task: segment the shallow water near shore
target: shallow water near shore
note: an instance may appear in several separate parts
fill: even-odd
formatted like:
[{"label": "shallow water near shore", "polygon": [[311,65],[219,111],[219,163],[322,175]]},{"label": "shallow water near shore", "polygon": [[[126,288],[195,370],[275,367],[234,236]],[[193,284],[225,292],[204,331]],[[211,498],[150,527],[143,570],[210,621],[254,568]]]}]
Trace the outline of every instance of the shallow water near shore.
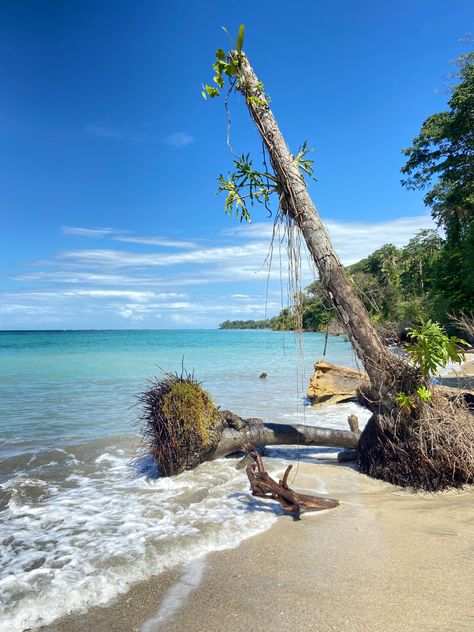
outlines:
[{"label": "shallow water near shore", "polygon": [[474,624],[472,597],[474,593],[474,525],[473,488],[433,494],[410,492],[359,474],[352,466],[336,464],[334,452],[305,447],[298,453],[292,449],[270,448],[265,459],[267,467],[281,475],[289,460],[295,464],[297,471],[295,485],[298,490],[325,491],[341,501],[337,509],[305,514],[296,522],[281,512],[278,505],[238,495],[237,499],[263,519],[271,511],[278,516],[269,529],[243,541],[238,548],[212,553],[133,586],[107,606],[93,608],[86,614],[64,617],[40,632],[84,632],[90,630],[106,630],[114,632],[194,632],[198,630],[244,632],[255,629],[271,632],[277,630],[337,632],[471,632]]},{"label": "shallow water near shore", "polygon": [[[304,397],[313,363],[322,356],[324,334],[304,334],[304,354],[299,353],[299,340],[290,333],[259,331],[96,331],[92,332],[0,332],[0,604],[0,631],[11,632],[50,623],[71,611],[83,611],[111,600],[135,583],[212,551],[233,547],[246,538],[268,528],[276,518],[276,512],[248,512],[246,477],[229,459],[203,465],[196,470],[170,479],[147,478],[153,470],[137,472],[129,463],[140,447],[135,396],[161,368],[180,371],[182,364],[202,381],[217,404],[244,416],[258,416],[268,421],[305,423],[347,428],[347,415],[356,411],[363,424],[369,413],[352,403],[319,411],[307,407]],[[342,337],[330,337],[327,360],[354,366],[353,350]],[[269,374],[266,380],[258,379],[261,372]],[[319,481],[314,491],[324,492]]]}]

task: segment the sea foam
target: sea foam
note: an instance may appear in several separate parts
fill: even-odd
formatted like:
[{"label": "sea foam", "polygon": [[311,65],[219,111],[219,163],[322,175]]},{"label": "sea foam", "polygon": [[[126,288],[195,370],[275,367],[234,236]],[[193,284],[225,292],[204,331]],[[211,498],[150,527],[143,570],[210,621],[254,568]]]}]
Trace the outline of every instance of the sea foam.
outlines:
[{"label": "sea foam", "polygon": [[[149,331],[111,332],[1,332],[0,341],[0,632],[13,632],[49,623],[65,614],[108,602],[135,582],[204,556],[207,552],[235,546],[245,538],[270,526],[280,512],[279,507],[251,499],[245,473],[234,469],[235,462],[225,460],[204,464],[195,470],[170,479],[148,480],[144,474],[153,475],[153,467],[142,468],[140,477],[129,465],[138,436],[130,431],[139,411],[130,407],[150,376],[161,375],[157,367],[179,368],[183,360],[204,383],[216,403],[243,416],[261,417],[266,421],[347,428],[347,414],[357,413],[363,426],[368,414],[353,403],[319,411],[306,405],[305,394],[313,362],[323,355],[325,334],[304,334],[304,358],[292,333],[261,331]],[[353,366],[355,361],[350,345],[341,336],[329,338],[329,361]],[[314,460],[314,450],[273,450],[268,453],[282,459]],[[271,475],[280,474],[286,464],[268,460]],[[310,492],[321,493],[325,488],[315,473]],[[257,379],[262,371],[268,374],[266,381]],[[318,450],[317,458],[324,458],[324,450]],[[171,593],[169,608],[174,604]]]},{"label": "sea foam", "polygon": [[11,632],[46,624],[74,610],[84,611],[92,606],[108,602],[135,582],[157,574],[168,568],[194,560],[208,552],[236,546],[243,539],[268,528],[279,512],[271,510],[261,512],[249,511],[252,502],[246,491],[248,485],[243,472],[235,470],[235,461],[225,460],[204,464],[195,470],[170,479],[149,480],[134,476],[129,464],[129,455],[121,449],[111,449],[90,462],[80,460],[71,452],[70,471],[63,484],[42,480],[40,472],[21,473],[2,484],[2,491],[10,496],[4,513],[0,544],[0,566],[4,570],[0,578],[0,600],[3,610],[0,625],[1,632]]}]

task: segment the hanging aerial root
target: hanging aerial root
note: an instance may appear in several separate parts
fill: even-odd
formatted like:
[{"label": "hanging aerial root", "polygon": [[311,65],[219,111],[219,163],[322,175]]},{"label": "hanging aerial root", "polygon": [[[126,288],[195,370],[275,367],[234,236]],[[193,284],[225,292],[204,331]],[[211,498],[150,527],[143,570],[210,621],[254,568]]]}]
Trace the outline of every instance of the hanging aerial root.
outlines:
[{"label": "hanging aerial root", "polygon": [[339,505],[339,501],[335,499],[319,497],[297,493],[288,487],[287,480],[293,465],[288,466],[285,472],[282,480],[278,483],[270,477],[266,471],[261,457],[252,444],[245,444],[242,448],[253,461],[247,465],[246,470],[250,483],[252,495],[258,497],[279,502],[284,511],[295,514],[298,518],[300,513],[308,511],[318,511],[333,508]]}]

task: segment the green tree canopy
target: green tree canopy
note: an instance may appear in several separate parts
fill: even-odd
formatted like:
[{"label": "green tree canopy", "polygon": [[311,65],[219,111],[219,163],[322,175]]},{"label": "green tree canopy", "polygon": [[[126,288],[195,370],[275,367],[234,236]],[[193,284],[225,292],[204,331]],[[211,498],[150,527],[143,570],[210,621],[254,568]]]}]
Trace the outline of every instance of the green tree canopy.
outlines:
[{"label": "green tree canopy", "polygon": [[463,225],[473,220],[474,210],[474,52],[459,58],[457,62],[459,67],[457,77],[460,81],[451,87],[451,97],[448,103],[450,109],[430,116],[423,123],[420,134],[414,139],[412,146],[403,151],[409,159],[401,172],[407,176],[402,182],[408,188],[422,189],[432,185],[426,194],[424,200],[427,206],[432,208],[434,215],[447,229],[455,217]]},{"label": "green tree canopy", "polygon": [[434,277],[434,292],[437,296],[440,314],[446,310],[459,311],[474,311],[474,51],[459,58],[455,84],[450,88],[451,96],[448,102],[449,110],[432,115],[425,120],[420,133],[413,141],[413,145],[403,151],[408,159],[401,172],[406,176],[401,182],[409,189],[428,189],[424,199],[425,204],[431,208],[434,218],[446,229],[446,242],[438,261],[437,271]]}]

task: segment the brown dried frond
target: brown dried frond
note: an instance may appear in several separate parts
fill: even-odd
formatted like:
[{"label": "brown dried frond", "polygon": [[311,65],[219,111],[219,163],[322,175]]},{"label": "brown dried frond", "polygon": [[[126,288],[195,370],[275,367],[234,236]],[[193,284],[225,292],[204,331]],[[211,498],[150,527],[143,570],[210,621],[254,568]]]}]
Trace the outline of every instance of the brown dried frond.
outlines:
[{"label": "brown dried frond", "polygon": [[382,323],[374,323],[374,326],[378,334],[385,346],[399,345],[401,341],[401,337],[398,324],[393,322],[386,322]]},{"label": "brown dried frond", "polygon": [[404,356],[394,354],[378,359],[375,363],[372,358],[367,358],[363,361],[365,366],[374,366],[379,374],[378,387],[376,390],[373,384],[363,384],[359,390],[361,402],[373,412],[384,414],[390,414],[395,405],[394,399],[397,393],[401,391],[409,395],[414,394],[419,386],[429,386],[429,380],[421,374],[420,370],[415,366],[409,363]]}]

